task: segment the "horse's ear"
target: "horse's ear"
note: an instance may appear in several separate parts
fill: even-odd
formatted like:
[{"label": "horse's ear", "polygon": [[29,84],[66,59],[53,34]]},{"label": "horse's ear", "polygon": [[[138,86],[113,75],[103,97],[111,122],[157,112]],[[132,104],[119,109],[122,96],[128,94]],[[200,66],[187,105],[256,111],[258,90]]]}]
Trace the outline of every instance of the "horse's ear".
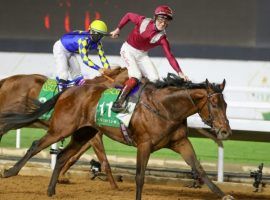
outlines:
[{"label": "horse's ear", "polygon": [[209,88],[210,83],[209,83],[208,79],[205,80],[206,88]]},{"label": "horse's ear", "polygon": [[222,83],[223,84],[219,84],[221,85],[219,86],[222,92],[224,89],[226,84],[226,80],[224,79]]}]

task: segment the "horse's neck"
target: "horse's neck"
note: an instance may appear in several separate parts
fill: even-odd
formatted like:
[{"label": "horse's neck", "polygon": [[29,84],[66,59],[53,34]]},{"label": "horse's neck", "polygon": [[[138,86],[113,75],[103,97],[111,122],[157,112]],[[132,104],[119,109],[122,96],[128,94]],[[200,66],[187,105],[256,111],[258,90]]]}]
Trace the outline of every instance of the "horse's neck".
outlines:
[{"label": "horse's neck", "polygon": [[204,98],[205,94],[206,93],[204,89],[181,89],[173,88],[167,87],[169,88],[157,89],[151,92],[148,91],[148,95],[152,95],[150,99],[151,99],[153,105],[158,109],[160,113],[164,113],[168,119],[175,121],[181,120],[186,118],[196,113],[201,105]]},{"label": "horse's neck", "polygon": [[189,88],[188,93],[190,97],[190,101],[196,109],[194,114],[199,112],[202,108],[205,103],[206,103],[207,97],[207,90],[205,89],[190,89]]}]

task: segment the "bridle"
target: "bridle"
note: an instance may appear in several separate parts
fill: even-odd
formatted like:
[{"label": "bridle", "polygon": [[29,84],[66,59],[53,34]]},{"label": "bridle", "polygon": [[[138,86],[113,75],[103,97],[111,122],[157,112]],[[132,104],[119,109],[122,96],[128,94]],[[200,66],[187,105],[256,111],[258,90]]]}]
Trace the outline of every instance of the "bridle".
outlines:
[{"label": "bridle", "polygon": [[[212,104],[211,100],[210,99],[211,97],[219,95],[223,96],[224,95],[220,92],[214,92],[209,94],[207,90],[207,98],[205,102],[200,109],[196,104],[195,104],[193,99],[191,97],[187,89],[185,90],[187,94],[187,95],[191,102],[198,112],[197,112],[201,118],[204,123],[212,128],[213,128],[213,125],[214,119],[213,115],[211,111],[212,110],[210,104]],[[203,116],[202,115],[202,110],[205,106],[207,103],[208,111],[208,118],[206,119],[205,120]]]}]

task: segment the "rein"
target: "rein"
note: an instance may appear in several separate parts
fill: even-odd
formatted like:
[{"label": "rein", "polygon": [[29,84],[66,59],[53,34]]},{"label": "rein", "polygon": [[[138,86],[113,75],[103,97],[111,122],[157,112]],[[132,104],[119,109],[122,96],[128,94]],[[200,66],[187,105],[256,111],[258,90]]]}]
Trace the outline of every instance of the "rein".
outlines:
[{"label": "rein", "polygon": [[116,81],[112,78],[102,73],[102,77],[103,76],[108,80],[113,83],[114,82]]},{"label": "rein", "polygon": [[154,109],[149,105],[142,101],[140,101],[141,104],[147,108],[147,109],[161,118],[166,120],[169,121],[173,121],[171,120],[170,120],[166,117],[164,115],[160,114],[159,110],[156,110]]},{"label": "rein", "polygon": [[[155,114],[159,117],[167,121],[173,121],[169,119],[165,116],[160,113],[159,110],[154,109],[148,104],[141,100],[138,102],[141,104],[151,112]],[[146,85],[147,83],[148,85],[148,81],[145,85],[144,88]]]}]

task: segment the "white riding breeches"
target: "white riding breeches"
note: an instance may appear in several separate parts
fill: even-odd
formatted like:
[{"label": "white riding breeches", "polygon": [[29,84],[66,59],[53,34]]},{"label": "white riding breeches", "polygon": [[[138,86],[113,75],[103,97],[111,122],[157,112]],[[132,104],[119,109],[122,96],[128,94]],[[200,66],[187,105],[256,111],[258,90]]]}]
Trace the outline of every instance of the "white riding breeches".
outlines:
[{"label": "white riding breeches", "polygon": [[121,57],[126,65],[128,72],[129,77],[133,77],[139,79],[137,80],[141,80],[142,76],[147,77],[150,81],[154,82],[158,80],[159,80],[159,76],[158,72],[156,68],[149,57],[147,52],[145,51],[139,50],[133,47],[126,42],[122,45],[120,52],[121,56]]},{"label": "white riding breeches", "polygon": [[56,63],[56,75],[60,78],[58,79],[68,80],[70,74],[70,78],[73,79],[78,78],[76,77],[82,76],[81,71],[80,65],[76,57],[76,53],[75,55],[74,53],[67,51],[59,39],[54,45],[53,48],[53,52]]}]

